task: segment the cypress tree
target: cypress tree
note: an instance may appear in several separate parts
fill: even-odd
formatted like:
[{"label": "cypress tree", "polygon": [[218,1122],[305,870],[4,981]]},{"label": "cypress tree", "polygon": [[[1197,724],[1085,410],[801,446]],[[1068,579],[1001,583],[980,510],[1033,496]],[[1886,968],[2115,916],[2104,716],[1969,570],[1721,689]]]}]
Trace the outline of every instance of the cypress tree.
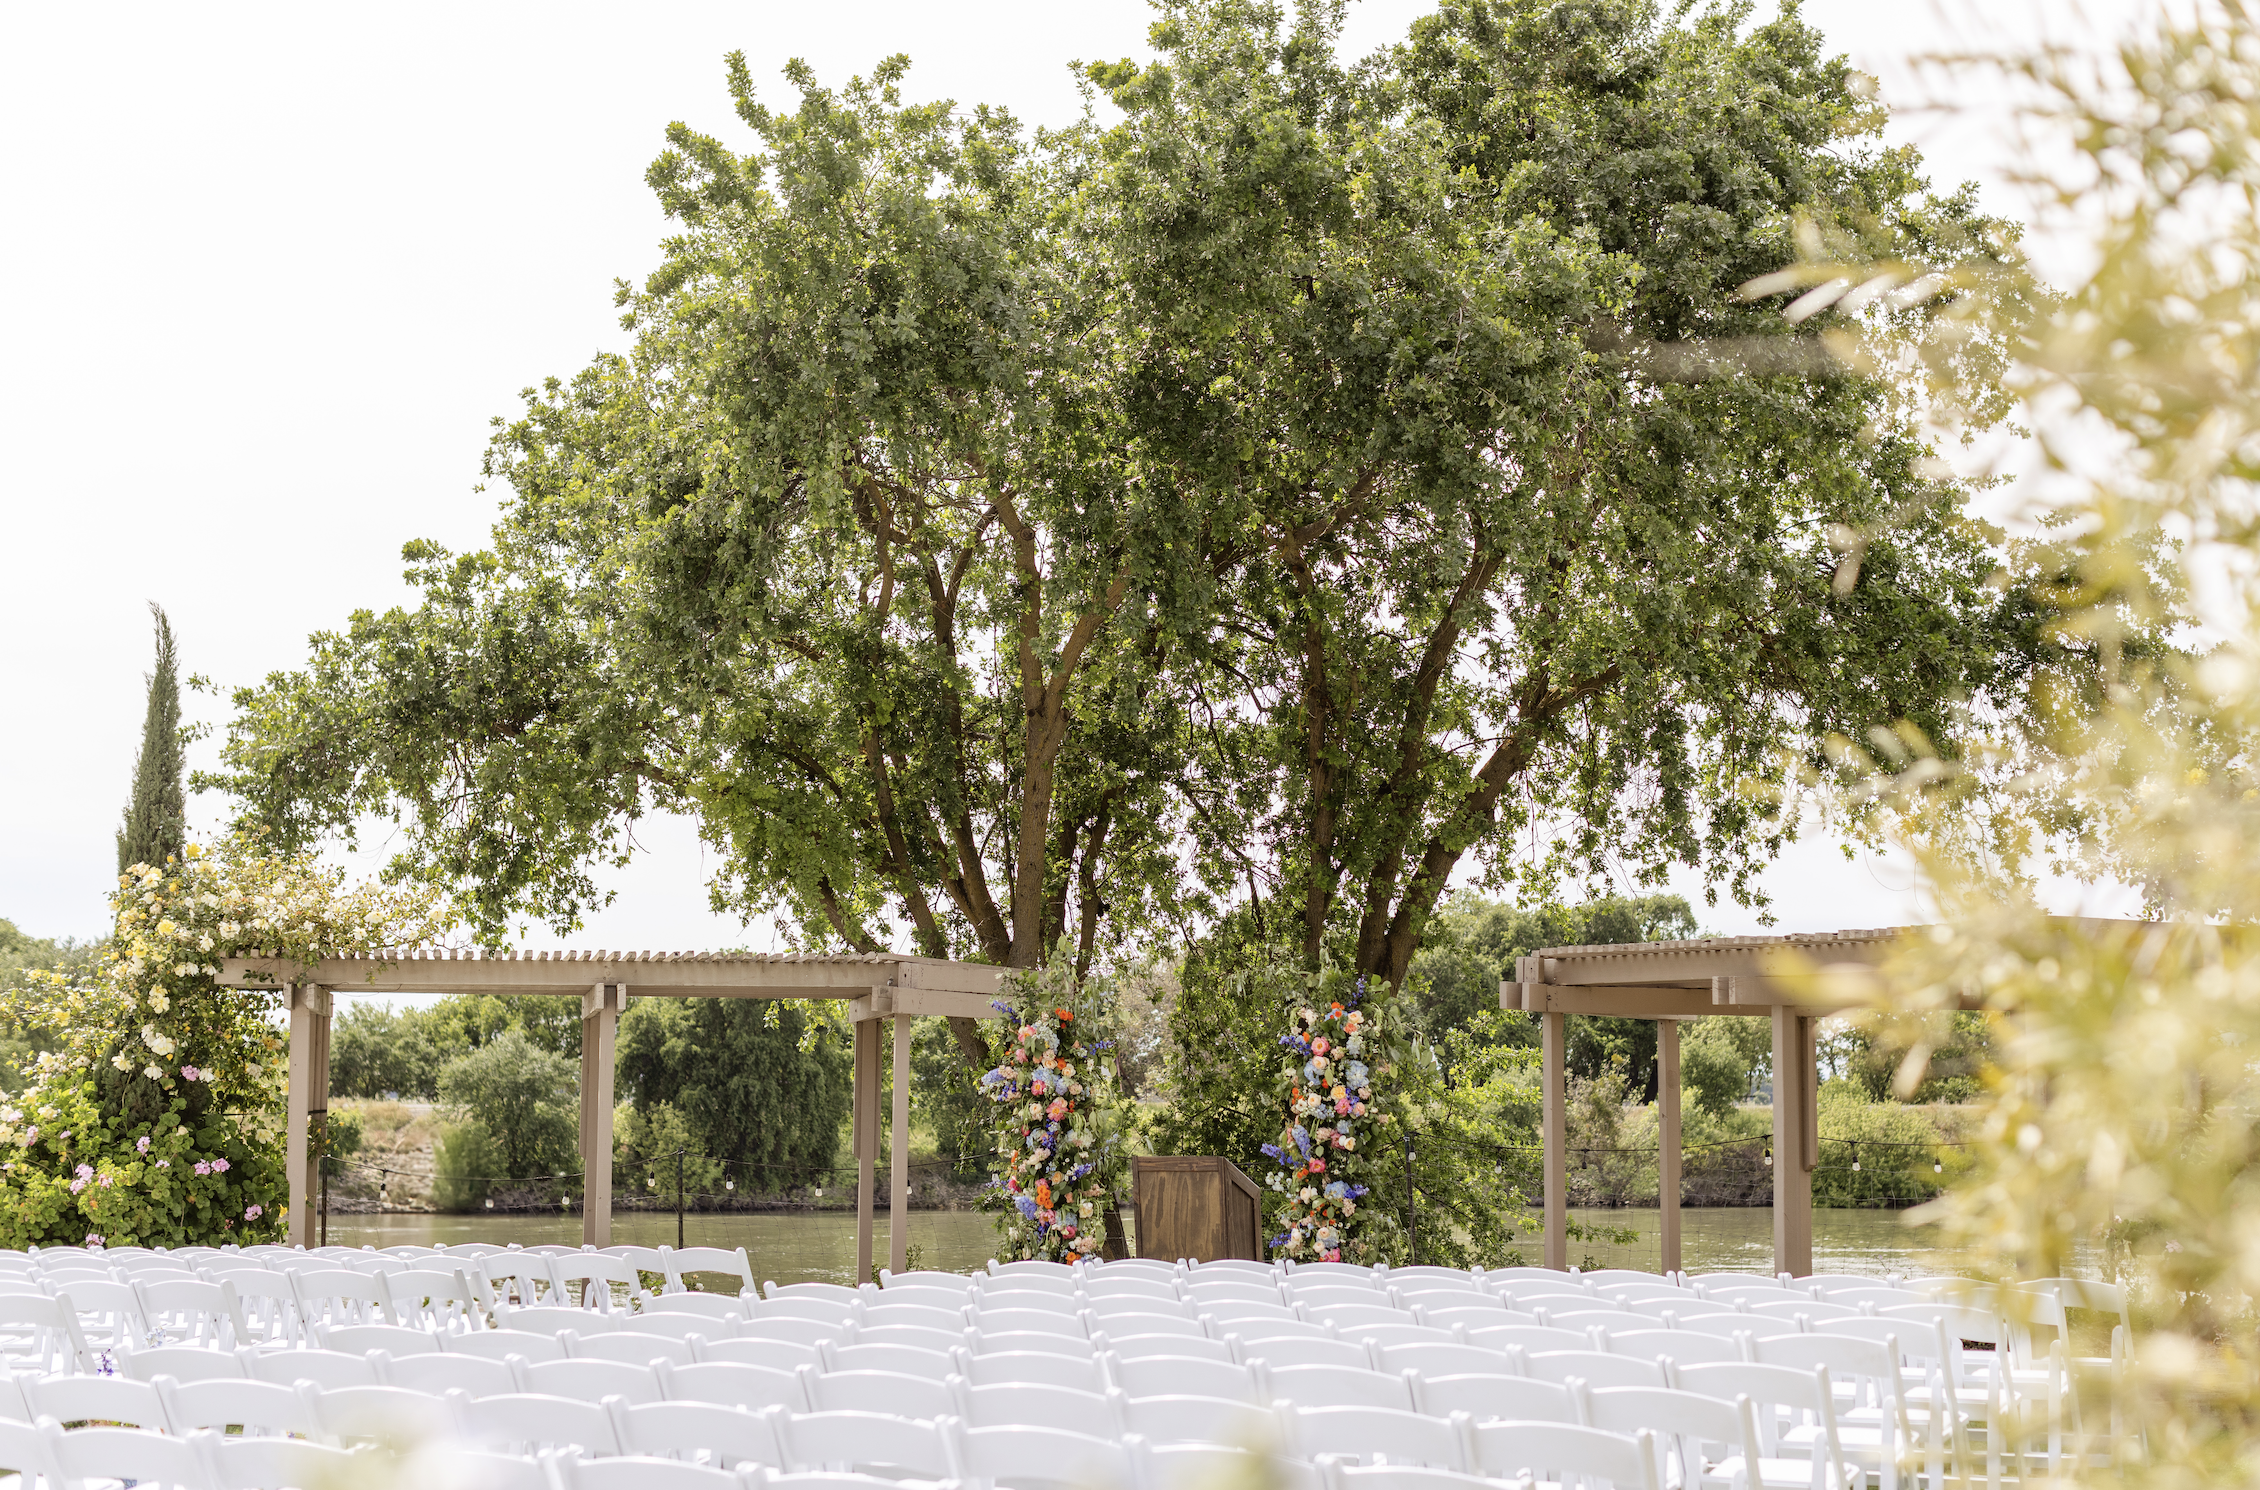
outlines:
[{"label": "cypress tree", "polygon": [[140,862],[162,867],[169,856],[179,856],[185,848],[184,752],[180,726],[180,705],[175,641],[165,611],[151,601],[156,631],[155,669],[148,677],[148,694],[142,743],[136,762],[132,792],[117,839],[119,873]]}]

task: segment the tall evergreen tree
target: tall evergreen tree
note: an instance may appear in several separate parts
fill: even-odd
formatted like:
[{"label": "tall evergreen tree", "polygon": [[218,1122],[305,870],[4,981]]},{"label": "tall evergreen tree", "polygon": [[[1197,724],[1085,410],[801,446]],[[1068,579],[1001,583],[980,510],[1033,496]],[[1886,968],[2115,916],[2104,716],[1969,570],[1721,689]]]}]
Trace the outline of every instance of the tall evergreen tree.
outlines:
[{"label": "tall evergreen tree", "polygon": [[138,863],[161,865],[185,848],[184,744],[181,732],[176,643],[164,610],[151,601],[156,633],[156,658],[153,672],[149,676],[143,740],[136,762],[132,792],[117,839],[119,873]]}]

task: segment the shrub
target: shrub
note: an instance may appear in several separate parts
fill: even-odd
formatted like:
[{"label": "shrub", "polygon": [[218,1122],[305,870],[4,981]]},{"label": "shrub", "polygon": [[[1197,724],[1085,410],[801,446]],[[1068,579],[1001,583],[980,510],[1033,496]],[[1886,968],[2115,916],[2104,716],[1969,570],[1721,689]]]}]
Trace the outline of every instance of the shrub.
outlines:
[{"label": "shrub", "polygon": [[442,1101],[464,1120],[475,1123],[490,1136],[501,1168],[488,1171],[493,1177],[514,1179],[578,1170],[577,1069],[563,1057],[539,1048],[520,1031],[510,1030],[450,1064],[441,1072],[439,1084]]},{"label": "shrub", "polygon": [[0,997],[8,1018],[58,1030],[58,1045],[35,1059],[30,1087],[0,1110],[0,1142],[16,1151],[0,1168],[0,1246],[97,1242],[176,1245],[261,1240],[281,1230],[289,1191],[284,1161],[284,1044],[273,1025],[274,995],[219,987],[219,964],[255,950],[289,963],[308,964],[345,949],[421,943],[444,926],[431,891],[342,890],[342,874],[320,868],[309,855],[269,855],[255,838],[239,835],[208,851],[190,844],[183,862],[132,867],[112,897],[116,928],[91,976],[32,972],[28,986]]},{"label": "shrub", "polygon": [[435,1145],[432,1202],[438,1210],[459,1212],[477,1209],[504,1179],[505,1161],[500,1146],[483,1123],[473,1120],[442,1128]]},{"label": "shrub", "polygon": [[834,1165],[852,1093],[845,1025],[824,1006],[792,1001],[725,999],[650,999],[631,1004],[619,1024],[617,1073],[620,1090],[641,1113],[665,1103],[681,1114],[696,1150],[741,1167],[741,1183],[775,1192],[821,1179]]}]

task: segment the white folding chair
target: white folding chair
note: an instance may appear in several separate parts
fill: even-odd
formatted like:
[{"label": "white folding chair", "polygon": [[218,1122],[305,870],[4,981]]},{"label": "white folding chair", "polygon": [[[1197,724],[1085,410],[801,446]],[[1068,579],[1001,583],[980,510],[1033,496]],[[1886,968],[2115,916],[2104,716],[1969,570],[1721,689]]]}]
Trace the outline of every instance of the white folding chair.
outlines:
[{"label": "white folding chair", "polygon": [[1057,1312],[1020,1308],[1002,1308],[983,1306],[974,1309],[971,1322],[975,1328],[989,1334],[1030,1333],[1086,1338],[1080,1318],[1069,1309]]},{"label": "white folding chair", "polygon": [[[1130,1447],[1137,1483],[1151,1487],[1215,1485],[1261,1485],[1273,1490],[1323,1490],[1316,1466],[1243,1447],[1219,1443],[1185,1443],[1155,1444],[1135,1438]],[[1473,1490],[1474,1483],[1457,1476],[1451,1490]]]},{"label": "white folding chair", "polygon": [[521,1363],[515,1368],[521,1393],[555,1396],[593,1403],[617,1394],[636,1404],[662,1400],[657,1376],[650,1366],[599,1360],[569,1358],[532,1364]]},{"label": "white folding chair", "polygon": [[131,1428],[93,1427],[66,1432],[54,1419],[45,1419],[38,1425],[46,1441],[48,1461],[67,1490],[82,1490],[87,1481],[118,1481],[203,1490],[206,1471],[195,1446],[183,1438]]},{"label": "white folding chair", "polygon": [[498,1328],[497,1329],[437,1337],[445,1353],[501,1362],[515,1355],[532,1362],[563,1359],[566,1355],[562,1341],[554,1333]]},{"label": "white folding chair", "polygon": [[779,1340],[740,1337],[735,1339],[702,1341],[693,1352],[698,1362],[722,1362],[752,1365],[787,1371],[795,1370],[804,1365],[819,1365],[822,1359],[818,1349],[814,1346]]},{"label": "white folding chair", "polygon": [[163,1406],[167,1428],[178,1435],[202,1428],[222,1432],[235,1427],[245,1436],[276,1435],[313,1436],[322,1430],[308,1399],[290,1385],[244,1379],[216,1379],[184,1382],[161,1376],[152,1383]]},{"label": "white folding chair", "polygon": [[826,1342],[818,1346],[818,1357],[823,1370],[880,1370],[941,1380],[956,1369],[953,1356],[947,1353],[899,1345],[836,1345]]},{"label": "white folding chair", "polygon": [[772,1415],[778,1446],[787,1468],[799,1472],[818,1470],[881,1470],[891,1478],[957,1478],[957,1471],[943,1427],[955,1423],[948,1417],[929,1422],[880,1413],[850,1412],[814,1412]]},{"label": "white folding chair", "polygon": [[320,1389],[327,1390],[376,1385],[375,1366],[366,1355],[350,1355],[320,1348],[269,1352],[246,1352],[243,1358],[247,1374],[251,1379],[295,1387],[299,1382],[310,1382]]},{"label": "white folding chair", "polygon": [[807,1296],[789,1296],[773,1299],[739,1300],[750,1307],[749,1326],[773,1322],[794,1323],[835,1332],[851,1328],[860,1320],[864,1306],[860,1301]]},{"label": "white folding chair", "polygon": [[686,1462],[704,1462],[713,1468],[734,1469],[747,1463],[781,1470],[784,1464],[770,1417],[736,1408],[707,1403],[670,1401],[633,1406],[615,1397],[606,1403],[621,1451],[628,1455],[683,1458]]},{"label": "white folding chair", "polygon": [[110,1423],[165,1432],[171,1426],[158,1392],[151,1383],[114,1376],[84,1375],[58,1375],[46,1377],[21,1377],[16,1380],[31,1418],[51,1417],[63,1423],[82,1422]]},{"label": "white folding chair", "polygon": [[445,1398],[458,1422],[462,1441],[477,1447],[513,1453],[531,1453],[562,1448],[578,1448],[595,1455],[611,1456],[621,1453],[610,1409],[596,1402],[536,1393],[515,1393],[476,1398],[453,1391]]},{"label": "white folding chair", "polygon": [[[1747,1363],[1698,1365],[1675,1369],[1675,1387],[1724,1400],[1747,1397],[1754,1406],[1762,1456],[1767,1461],[1790,1461],[1787,1472],[1793,1475],[1801,1464],[1808,1490],[1841,1490],[1861,1474],[1857,1467],[1847,1462],[1838,1436],[1833,1391],[1825,1368],[1810,1372],[1788,1367]],[[1757,1477],[1775,1485],[1774,1472],[1761,1464]]]},{"label": "white folding chair", "polygon": [[1583,1422],[1574,1393],[1564,1384],[1505,1374],[1457,1374],[1432,1377],[1415,1372],[1412,1388],[1417,1410],[1437,1418],[1463,1412],[1475,1423],[1500,1419],[1576,1423]]},{"label": "white folding chair", "polygon": [[334,1327],[316,1326],[314,1330],[315,1341],[320,1348],[346,1354],[364,1355],[371,1350],[381,1350],[400,1357],[441,1352],[443,1348],[439,1336],[423,1331],[396,1325],[373,1324]]},{"label": "white folding chair", "polygon": [[894,1327],[910,1327],[958,1335],[969,1325],[965,1308],[949,1309],[917,1304],[883,1302],[867,1307],[859,1323],[859,1339],[875,1329]]},{"label": "white folding chair", "polygon": [[965,1330],[948,1330],[907,1323],[889,1322],[875,1323],[867,1321],[855,1331],[854,1342],[859,1345],[896,1345],[946,1353],[973,1340],[977,1348],[980,1337],[977,1332]]},{"label": "white folding chair", "polygon": [[1904,1409],[1906,1390],[1900,1371],[1898,1351],[1875,1342],[1848,1336],[1801,1334],[1751,1342],[1756,1363],[1825,1374],[1835,1391],[1834,1411],[1840,1453],[1844,1459],[1877,1476],[1883,1490],[1897,1490],[1901,1460],[1913,1452],[1916,1438]]},{"label": "white folding chair", "polygon": [[1187,1394],[1132,1397],[1117,1392],[1115,1406],[1122,1425],[1115,1436],[1126,1431],[1150,1444],[1198,1443],[1264,1447],[1276,1444],[1279,1436],[1278,1416],[1272,1409],[1242,1400]]},{"label": "white folding chair", "polygon": [[195,1445],[210,1490],[281,1490],[285,1488],[348,1484],[359,1466],[354,1452],[302,1439],[274,1437],[229,1437],[218,1433],[198,1434]]},{"label": "white folding chair", "polygon": [[958,1412],[953,1385],[959,1379],[954,1377],[941,1381],[877,1371],[820,1372],[805,1366],[798,1375],[805,1401],[791,1406],[795,1410],[877,1412],[930,1421]]},{"label": "white folding chair", "polygon": [[552,1255],[552,1286],[560,1300],[584,1308],[596,1308],[609,1315],[617,1308],[633,1308],[644,1294],[637,1268],[618,1257],[592,1252]]},{"label": "white folding chair", "polygon": [[1505,1368],[1504,1352],[1462,1343],[1422,1341],[1404,1344],[1376,1346],[1370,1352],[1375,1369],[1393,1372],[1415,1369],[1426,1375],[1501,1373]]},{"label": "white folding chair", "polygon": [[1225,1363],[1236,1363],[1235,1341],[1210,1338],[1204,1335],[1156,1334],[1135,1334],[1123,1335],[1102,1331],[1093,1335],[1091,1342],[1095,1355],[1113,1354],[1124,1359],[1142,1359],[1156,1357],[1194,1358]]},{"label": "white folding chair", "polygon": [[882,1293],[899,1288],[933,1288],[955,1290],[961,1293],[968,1292],[975,1286],[974,1276],[927,1269],[912,1269],[899,1274],[883,1267],[879,1270]]},{"label": "white folding chair", "polygon": [[1277,1410],[1289,1455],[1317,1463],[1327,1456],[1456,1470],[1465,1469],[1465,1439],[1469,1424],[1466,1418],[1437,1419],[1408,1410],[1373,1406],[1336,1406],[1307,1408],[1297,1403],[1281,1403]]},{"label": "white folding chair", "polygon": [[1533,1353],[1527,1357],[1526,1366],[1529,1375],[1536,1379],[1561,1383],[1576,1379],[1593,1388],[1614,1387],[1647,1387],[1662,1388],[1668,1385],[1666,1374],[1658,1361],[1594,1350]]},{"label": "white folding chair", "polygon": [[51,1295],[0,1293],[0,1334],[23,1334],[28,1340],[26,1355],[41,1371],[64,1370],[94,1371],[97,1365],[80,1328],[78,1312],[66,1293]]},{"label": "white folding chair", "polygon": [[1028,1352],[1008,1352],[996,1354],[977,1354],[961,1349],[952,1359],[954,1373],[964,1376],[973,1385],[990,1385],[1008,1383],[1055,1384],[1092,1392],[1102,1392],[1108,1384],[1105,1373],[1096,1358],[1082,1359]]},{"label": "white folding chair", "polygon": [[1359,1406],[1409,1411],[1414,1407],[1410,1381],[1406,1373],[1392,1374],[1361,1367],[1312,1364],[1269,1367],[1260,1378],[1271,1402],[1290,1402],[1306,1408]]},{"label": "white folding chair", "polygon": [[1300,1281],[1320,1279],[1337,1282],[1344,1281],[1361,1282],[1369,1286],[1378,1286],[1381,1275],[1376,1269],[1363,1264],[1331,1262],[1290,1262],[1283,1269],[1284,1276],[1290,1281]]},{"label": "white folding chair", "polygon": [[344,1269],[295,1270],[288,1275],[295,1291],[299,1319],[310,1328],[320,1326],[336,1327],[377,1323],[398,1325],[383,1278],[373,1274]]},{"label": "white folding chair", "polygon": [[1585,1331],[1526,1325],[1507,1325],[1467,1331],[1468,1343],[1484,1350],[1501,1353],[1510,1348],[1519,1348],[1528,1353],[1547,1351],[1593,1349],[1594,1341]]},{"label": "white folding chair", "polygon": [[855,1328],[854,1321],[826,1322],[807,1319],[769,1316],[747,1319],[738,1326],[736,1338],[774,1340],[812,1348],[826,1341],[842,1344],[853,1343]]},{"label": "white folding chair", "polygon": [[551,1274],[546,1254],[516,1251],[491,1253],[476,1259],[476,1281],[483,1294],[483,1301],[490,1307],[508,1303],[533,1307],[545,1302],[550,1289]]},{"label": "white folding chair", "polygon": [[1017,1490],[1033,1486],[1100,1487],[1131,1487],[1134,1473],[1129,1446],[1123,1441],[1097,1439],[1047,1427],[1014,1426],[967,1428],[947,1418],[938,1427],[947,1432],[956,1451],[957,1470],[965,1478],[1010,1486]]},{"label": "white folding chair", "polygon": [[821,1379],[811,1368],[790,1372],[762,1366],[731,1363],[654,1363],[653,1369],[663,1400],[697,1402],[759,1412],[778,1405],[793,1411],[806,1411],[815,1405],[808,1399],[807,1384],[811,1378]]},{"label": "white folding chair", "polygon": [[1489,1478],[1533,1478],[1567,1485],[1574,1476],[1592,1490],[1605,1483],[1614,1490],[1660,1490],[1654,1437],[1646,1429],[1629,1436],[1570,1424],[1503,1420],[1468,1425],[1465,1434],[1471,1471]]},{"label": "white folding chair", "polygon": [[129,1353],[116,1362],[119,1372],[136,1380],[151,1381],[162,1374],[183,1381],[214,1379],[242,1379],[247,1375],[243,1362],[236,1352],[192,1346],[162,1346]]},{"label": "white folding chair", "polygon": [[1154,1276],[1099,1276],[1085,1279],[1082,1284],[1082,1294],[1091,1303],[1117,1299],[1160,1303],[1181,1301],[1173,1277]]},{"label": "white folding chair", "polygon": [[1335,1325],[1344,1340],[1364,1343],[1369,1350],[1419,1343],[1455,1344],[1458,1338],[1452,1331],[1415,1323],[1383,1323],[1345,1324],[1329,1320]]},{"label": "white folding chair", "polygon": [[371,1441],[398,1453],[431,1443],[448,1441],[459,1433],[460,1425],[446,1400],[401,1388],[373,1385],[324,1389],[310,1385],[301,1387],[325,1436],[338,1441]]},{"label": "white folding chair", "polygon": [[568,1452],[555,1456],[549,1463],[558,1490],[751,1490],[757,1468],[750,1466],[743,1474],[671,1459],[641,1456],[589,1459]]},{"label": "white folding chair", "polygon": [[440,1397],[450,1390],[462,1390],[474,1398],[516,1392],[517,1378],[506,1363],[465,1354],[449,1353],[421,1353],[397,1359],[383,1358],[376,1363],[380,1383]]},{"label": "white folding chair", "polygon": [[1740,1337],[1731,1339],[1696,1331],[1665,1329],[1645,1329],[1608,1334],[1605,1342],[1610,1353],[1651,1361],[1670,1361],[1682,1364],[1733,1362],[1746,1359]]},{"label": "white folding chair", "polygon": [[1132,1398],[1187,1394],[1229,1399],[1264,1406],[1268,1401],[1256,1370],[1237,1363],[1185,1357],[1152,1357],[1126,1358],[1115,1356],[1101,1362],[1106,1381]]},{"label": "white folding chair", "polygon": [[403,1269],[384,1275],[383,1280],[397,1323],[435,1333],[465,1332],[485,1327],[483,1296],[459,1268],[426,1268]]},{"label": "white folding chair", "polygon": [[753,1301],[725,1295],[700,1293],[671,1293],[663,1295],[647,1295],[641,1302],[638,1317],[665,1317],[688,1316],[736,1325],[746,1318]]},{"label": "white folding chair", "polygon": [[159,1279],[136,1278],[133,1283],[149,1344],[192,1344],[228,1348],[253,1342],[249,1327],[232,1285],[224,1279],[214,1282],[191,1277]]},{"label": "white folding chair", "polygon": [[17,1470],[19,1490],[32,1490],[35,1484],[42,1482],[52,1490],[61,1490],[63,1482],[60,1472],[51,1464],[47,1437],[41,1428],[26,1420],[0,1417],[0,1464]]},{"label": "white folding chair", "polygon": [[1756,1333],[1773,1334],[1783,1332],[1780,1323],[1763,1321],[1760,1316],[1746,1313],[1713,1312],[1674,1316],[1673,1327],[1681,1331],[1710,1334],[1725,1339],[1735,1339]]},{"label": "white folding chair", "polygon": [[1015,1425],[1049,1426],[1101,1438],[1118,1438],[1125,1430],[1117,1404],[1107,1396],[1048,1384],[1014,1383],[976,1387],[955,1377],[957,1415],[969,1428]]},{"label": "white folding chair", "polygon": [[237,1299],[242,1318],[251,1333],[243,1343],[278,1346],[300,1343],[304,1337],[297,1309],[297,1294],[288,1275],[259,1268],[238,1260],[223,1267],[208,1268],[203,1275],[207,1281],[227,1284]]},{"label": "white folding chair", "polygon": [[560,1305],[520,1306],[497,1304],[494,1310],[496,1327],[555,1335],[565,1330],[572,1330],[585,1337],[622,1328],[625,1317]]},{"label": "white folding chair", "polygon": [[660,1248],[669,1265],[666,1273],[668,1292],[682,1292],[688,1290],[685,1274],[717,1274],[734,1282],[736,1286],[708,1292],[718,1292],[723,1296],[758,1295],[746,1250],[742,1247],[728,1249],[717,1247]]},{"label": "white folding chair", "polygon": [[[765,1281],[761,1291],[765,1300],[784,1300],[791,1299],[824,1300],[853,1305],[866,1297],[866,1290],[831,1283],[811,1281],[781,1286],[773,1281]],[[869,1294],[876,1295],[879,1291],[875,1286],[868,1289]]]},{"label": "white folding chair", "polygon": [[[1657,1472],[1662,1483],[1685,1490],[1754,1490],[1746,1478],[1760,1461],[1758,1432],[1753,1405],[1746,1396],[1729,1402],[1694,1393],[1661,1388],[1619,1387],[1588,1392],[1583,1403],[1588,1427],[1629,1436],[1648,1430],[1659,1457]],[[1719,1447],[1716,1456],[1706,1451],[1713,1443]]]},{"label": "white folding chair", "polygon": [[592,1335],[584,1340],[571,1330],[560,1333],[569,1358],[613,1361],[645,1367],[661,1360],[680,1365],[690,1364],[694,1358],[692,1345],[687,1339],[671,1338],[639,1331],[623,1331]]},{"label": "white folding chair", "polygon": [[1250,1361],[1261,1360],[1274,1366],[1301,1365],[1329,1365],[1363,1369],[1370,1368],[1370,1357],[1362,1341],[1341,1339],[1325,1335],[1280,1335],[1263,1333],[1228,1337],[1235,1340],[1240,1357]]}]

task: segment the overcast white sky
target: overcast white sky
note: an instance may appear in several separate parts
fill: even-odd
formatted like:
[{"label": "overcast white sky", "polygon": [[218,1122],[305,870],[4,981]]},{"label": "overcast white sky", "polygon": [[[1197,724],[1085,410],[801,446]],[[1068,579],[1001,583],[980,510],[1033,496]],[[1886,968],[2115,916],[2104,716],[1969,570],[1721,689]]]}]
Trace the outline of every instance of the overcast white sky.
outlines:
[{"label": "overcast white sky", "polygon": [[[739,139],[722,82],[722,54],[742,47],[772,99],[790,102],[778,69],[795,55],[836,81],[897,50],[913,56],[912,93],[1002,103],[1030,122],[1064,122],[1077,107],[1069,62],[1141,54],[1151,13],[1141,1],[779,4],[457,4],[11,6],[0,22],[0,283],[14,286],[0,363],[0,487],[6,562],[0,607],[0,913],[35,934],[98,935],[143,704],[151,598],[171,612],[189,668],[229,688],[302,661],[308,632],[407,598],[397,555],[403,540],[427,536],[459,550],[481,545],[497,503],[473,489],[489,416],[515,409],[519,388],[622,344],[608,287],[651,268],[665,226],[640,178],[672,118]],[[1902,58],[1994,37],[2114,35],[2153,7],[2133,0],[1957,3],[1813,0],[1805,12],[1898,102],[1913,96]],[[771,932],[708,913],[700,845],[684,824],[651,823],[641,835],[651,852],[617,880],[620,900],[572,941],[605,948],[770,945]],[[1782,931],[1891,924],[1921,915],[1904,861],[1855,859],[1813,842],[1768,873]],[[1997,181],[2006,148],[1996,118],[1901,117],[1897,132],[1924,145],[1938,181]],[[1399,35],[1426,2],[1360,0],[1347,41],[1359,53]],[[1756,930],[1750,914],[1725,905],[1702,916],[1714,931]],[[200,830],[217,825],[225,805],[206,797],[191,808]],[[191,698],[191,715],[224,727],[222,700]]]}]

